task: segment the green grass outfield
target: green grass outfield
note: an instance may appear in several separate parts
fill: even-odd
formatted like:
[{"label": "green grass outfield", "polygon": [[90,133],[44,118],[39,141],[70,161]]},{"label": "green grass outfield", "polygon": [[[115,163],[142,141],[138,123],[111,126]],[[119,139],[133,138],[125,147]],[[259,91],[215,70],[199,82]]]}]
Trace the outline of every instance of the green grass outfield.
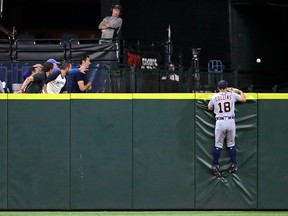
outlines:
[{"label": "green grass outfield", "polygon": [[149,211],[132,211],[124,212],[94,211],[96,212],[88,211],[72,211],[74,212],[68,211],[0,211],[0,216],[87,216],[144,216],[288,216],[288,211]]}]

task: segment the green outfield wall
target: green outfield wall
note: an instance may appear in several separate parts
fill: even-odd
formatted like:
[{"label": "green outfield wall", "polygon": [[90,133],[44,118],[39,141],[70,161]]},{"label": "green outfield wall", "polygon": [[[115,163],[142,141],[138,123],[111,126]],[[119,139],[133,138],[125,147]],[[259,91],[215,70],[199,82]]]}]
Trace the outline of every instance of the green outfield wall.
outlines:
[{"label": "green outfield wall", "polygon": [[[0,187],[0,209],[5,210],[189,210],[213,209],[228,210],[234,209],[245,210],[288,210],[288,176],[285,171],[287,152],[288,128],[286,110],[288,106],[288,94],[267,94],[247,93],[247,103],[236,103],[236,117],[237,131],[236,142],[239,169],[236,174],[227,174],[220,178],[214,177],[211,171],[212,154],[214,143],[214,114],[206,108],[212,93],[192,93],[190,94],[60,94],[56,95],[34,94],[0,94]],[[230,167],[228,152],[224,149],[221,155],[220,164],[223,169]]]}]

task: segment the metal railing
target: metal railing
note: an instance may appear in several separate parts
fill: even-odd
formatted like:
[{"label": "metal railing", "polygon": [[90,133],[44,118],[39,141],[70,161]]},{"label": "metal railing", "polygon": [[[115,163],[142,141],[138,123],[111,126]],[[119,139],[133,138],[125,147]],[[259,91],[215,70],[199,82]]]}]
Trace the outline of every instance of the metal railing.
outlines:
[{"label": "metal railing", "polygon": [[[221,79],[226,79],[230,85],[242,89],[247,92],[288,92],[288,84],[281,82],[278,83],[260,84],[256,81],[266,79],[263,74],[257,74],[252,71],[238,71],[226,68],[220,73],[219,72],[213,73],[207,68],[202,68],[184,67],[180,65],[176,70],[179,80],[178,82],[168,79],[162,80],[163,76],[167,75],[166,66],[157,62],[157,67],[152,67],[149,69],[128,63],[126,50],[132,51],[132,54],[147,54],[153,56],[150,58],[157,58],[158,54],[163,55],[163,43],[153,43],[145,44],[138,42],[129,44],[125,41],[114,41],[117,43],[106,43],[100,44],[98,39],[72,39],[68,41],[64,41],[60,39],[18,39],[12,44],[7,40],[0,40],[0,80],[7,82],[7,88],[11,89],[13,83],[23,83],[22,74],[31,66],[36,63],[42,63],[48,59],[53,58],[57,60],[70,60],[76,66],[82,55],[89,55],[92,62],[92,70],[102,78],[97,80],[97,75],[94,86],[102,86],[92,90],[95,92],[145,92],[150,93],[169,92],[173,93],[177,92],[181,93],[198,92],[211,92],[215,91],[217,82]],[[96,65],[106,65],[100,69]],[[269,80],[270,74],[267,74],[266,80]]]},{"label": "metal railing", "polygon": [[[207,68],[200,68],[196,75],[194,68],[184,67],[176,68],[176,73],[179,77],[179,81],[167,79],[167,71],[164,67],[160,67],[157,69],[143,69],[125,65],[112,65],[105,63],[100,63],[96,61],[92,61],[89,73],[96,73],[96,75],[92,86],[94,87],[91,92],[132,93],[182,93],[205,92],[214,92],[216,89],[216,84],[220,79],[224,79],[228,81],[229,85],[239,88],[246,92],[265,92],[269,93],[278,92],[288,92],[288,84],[272,84],[260,85],[252,81],[258,79],[251,73],[240,73],[236,71],[225,71],[221,74],[217,73],[213,74],[209,73]],[[0,62],[0,80],[7,82],[7,87],[12,93],[12,83],[23,83],[23,73],[35,63],[19,62]],[[73,63],[73,67],[77,67],[79,63]],[[68,84],[71,85],[71,81],[68,75]],[[162,77],[166,77],[166,79],[162,79]]]}]

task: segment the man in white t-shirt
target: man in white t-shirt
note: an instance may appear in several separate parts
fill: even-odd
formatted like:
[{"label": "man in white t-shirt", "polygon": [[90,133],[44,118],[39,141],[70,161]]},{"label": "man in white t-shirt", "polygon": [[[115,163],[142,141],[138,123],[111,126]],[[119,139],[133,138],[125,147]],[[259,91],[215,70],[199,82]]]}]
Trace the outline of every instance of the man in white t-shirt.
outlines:
[{"label": "man in white t-shirt", "polygon": [[5,93],[3,85],[1,79],[0,82],[0,93]]},{"label": "man in white t-shirt", "polygon": [[43,93],[49,94],[68,93],[67,88],[67,84],[66,75],[68,75],[70,73],[72,66],[73,65],[69,62],[64,60],[61,65],[61,70],[53,73],[49,76],[47,78],[45,81],[45,83],[43,89]]}]

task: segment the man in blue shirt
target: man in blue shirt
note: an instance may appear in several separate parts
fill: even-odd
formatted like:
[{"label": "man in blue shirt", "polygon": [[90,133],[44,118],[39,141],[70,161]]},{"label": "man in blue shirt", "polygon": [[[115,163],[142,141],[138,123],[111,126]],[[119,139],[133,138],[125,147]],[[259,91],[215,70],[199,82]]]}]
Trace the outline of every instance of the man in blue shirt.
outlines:
[{"label": "man in blue shirt", "polygon": [[[72,75],[71,93],[86,93],[87,91],[92,89],[92,82],[88,80],[88,75],[85,73],[76,73]],[[86,68],[86,70],[88,70],[91,63],[90,61],[90,57],[85,55],[85,56],[82,57],[80,61],[80,68]]]}]

